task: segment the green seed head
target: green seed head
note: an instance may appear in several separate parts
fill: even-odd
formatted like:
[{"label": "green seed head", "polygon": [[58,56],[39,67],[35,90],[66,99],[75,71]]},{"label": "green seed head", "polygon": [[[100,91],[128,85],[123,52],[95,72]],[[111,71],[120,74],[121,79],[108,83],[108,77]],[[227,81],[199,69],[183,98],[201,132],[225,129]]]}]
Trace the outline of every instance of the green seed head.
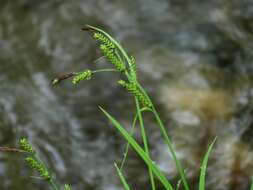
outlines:
[{"label": "green seed head", "polygon": [[26,138],[22,138],[20,141],[20,148],[25,151],[32,154],[35,154],[36,152],[30,144]]},{"label": "green seed head", "polygon": [[130,83],[123,80],[119,80],[118,83],[119,84],[128,91],[132,94],[141,102],[144,107],[151,107],[151,105],[152,105],[150,101],[142,92],[137,86],[134,82],[130,82]]},{"label": "green seed head", "polygon": [[94,33],[93,37],[99,41],[106,46],[111,49],[114,49],[115,47],[114,43],[110,41],[107,37],[102,34],[98,32],[97,32],[95,33]]},{"label": "green seed head", "polygon": [[78,74],[73,78],[72,82],[73,84],[77,84],[83,80],[89,80],[92,76],[92,72],[90,70],[86,70]]},{"label": "green seed head", "polygon": [[121,71],[121,72],[125,70],[125,66],[123,62],[116,56],[114,50],[107,47],[106,45],[102,44],[100,45],[100,49],[107,59],[107,60],[113,64],[117,70]]},{"label": "green seed head", "polygon": [[47,169],[39,162],[32,157],[27,157],[25,160],[32,170],[33,169],[35,171],[37,171],[42,178],[46,180],[50,180],[51,178],[51,177]]}]

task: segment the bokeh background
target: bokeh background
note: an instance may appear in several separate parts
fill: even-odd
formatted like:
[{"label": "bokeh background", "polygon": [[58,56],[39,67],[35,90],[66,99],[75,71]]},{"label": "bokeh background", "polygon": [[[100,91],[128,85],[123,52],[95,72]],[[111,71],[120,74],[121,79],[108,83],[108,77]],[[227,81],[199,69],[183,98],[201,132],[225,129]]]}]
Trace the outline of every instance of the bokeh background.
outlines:
[{"label": "bokeh background", "polygon": [[[150,94],[160,112],[176,148],[177,153],[186,169],[187,176],[193,189],[197,187],[200,162],[209,144],[217,134],[218,140],[210,158],[207,177],[207,189],[218,190],[248,190],[253,172],[253,121],[252,117],[253,79],[253,0],[127,0],[123,1],[111,0],[1,0],[0,7],[0,146],[17,147],[19,138],[24,136],[28,138],[57,177],[60,183],[71,183],[74,190],[82,189],[89,190],[114,190],[122,188],[112,163],[121,159],[125,142],[117,131],[111,127],[108,121],[98,109],[100,104],[129,128],[133,114],[134,106],[132,97],[119,87],[116,82],[121,76],[109,73],[96,75],[93,79],[78,86],[73,86],[69,80],[57,86],[51,86],[51,79],[58,74],[90,68],[95,69],[109,67],[104,59],[97,60],[101,55],[96,44],[89,34],[79,31],[86,23],[101,27],[113,35],[128,51],[136,57],[140,81]],[[19,190],[50,189],[44,182],[30,177],[36,174],[26,167],[20,155],[0,153],[0,190]],[[152,151],[152,157],[175,185],[179,178],[172,160],[151,115],[147,114],[145,120]],[[147,171],[144,164],[132,150],[126,165],[125,174],[133,189],[150,189]],[[140,140],[140,134],[136,130],[135,137]]]}]

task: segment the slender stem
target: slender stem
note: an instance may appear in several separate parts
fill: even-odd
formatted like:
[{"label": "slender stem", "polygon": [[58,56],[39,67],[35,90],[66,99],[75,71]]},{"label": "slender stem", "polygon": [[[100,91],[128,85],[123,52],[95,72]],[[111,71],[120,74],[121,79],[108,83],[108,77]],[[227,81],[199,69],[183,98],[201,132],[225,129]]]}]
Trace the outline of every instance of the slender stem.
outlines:
[{"label": "slender stem", "polygon": [[52,177],[50,180],[51,181],[49,181],[53,190],[59,190],[59,189],[54,180],[53,179]]},{"label": "slender stem", "polygon": [[[144,147],[145,151],[149,157],[149,150],[147,138],[144,125],[142,117],[142,114],[140,110],[140,107],[138,99],[135,96],[135,102],[137,110],[139,121],[141,129],[141,133],[143,140]],[[154,177],[151,169],[150,167],[148,168],[149,172],[150,178],[152,190],[155,190],[156,189],[155,184]]]},{"label": "slender stem", "polygon": [[[120,169],[121,170],[122,170],[126,160],[128,153],[130,145],[128,141],[127,144],[125,148],[125,150],[123,154],[123,158],[121,162]],[[133,135],[136,124],[136,122],[138,117],[138,113],[136,113],[134,118],[130,132],[131,136]]]},{"label": "slender stem", "polygon": [[[130,147],[130,143],[128,141],[127,144],[125,148],[123,149],[125,149],[123,154],[123,158],[121,162],[120,169],[121,171],[123,168],[124,164],[125,164],[128,153]],[[132,125],[130,132],[131,136],[133,135],[137,120],[138,116],[138,111],[135,115]],[[140,112],[149,111],[153,112],[152,111],[152,110],[148,108],[144,108],[140,109]]]},{"label": "slender stem", "polygon": [[171,153],[173,159],[176,165],[178,171],[180,175],[184,186],[186,190],[189,190],[189,186],[186,179],[184,170],[183,169],[180,163],[180,162],[177,157],[173,147],[172,143],[169,138],[167,134],[167,132],[163,123],[161,120],[159,115],[155,108],[155,107],[150,99],[150,98],[146,92],[138,82],[136,82],[137,85],[143,93],[150,101],[152,105],[151,106],[152,111],[153,109],[153,113],[158,124],[160,128],[160,130],[164,139],[164,140],[168,147]]},{"label": "slender stem", "polygon": [[108,68],[106,69],[101,69],[92,71],[92,73],[96,73],[105,72],[120,72],[117,70],[112,68]]}]

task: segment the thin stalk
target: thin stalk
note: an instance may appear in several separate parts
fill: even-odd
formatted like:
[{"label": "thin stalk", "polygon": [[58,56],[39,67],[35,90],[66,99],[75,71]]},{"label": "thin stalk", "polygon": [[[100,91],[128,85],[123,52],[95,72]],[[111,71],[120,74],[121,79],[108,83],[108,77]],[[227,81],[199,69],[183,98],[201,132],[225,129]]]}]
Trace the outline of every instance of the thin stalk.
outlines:
[{"label": "thin stalk", "polygon": [[[144,149],[145,151],[148,156],[150,155],[149,150],[147,138],[145,130],[144,123],[142,118],[142,114],[140,110],[140,107],[138,99],[135,96],[135,102],[137,110],[139,121],[141,129],[141,134],[143,139]],[[150,167],[148,167],[150,179],[152,190],[155,190],[156,189],[155,184],[153,173]]]},{"label": "thin stalk", "polygon": [[54,180],[53,179],[52,177],[50,180],[51,181],[49,181],[53,190],[59,190],[59,189],[56,184]]},{"label": "thin stalk", "polygon": [[[128,141],[127,144],[125,148],[124,155],[123,153],[123,158],[121,162],[120,169],[122,171],[124,164],[125,164],[129,149],[130,145]],[[136,122],[138,117],[138,113],[136,113],[134,118],[130,132],[131,136],[133,135],[136,124]]]},{"label": "thin stalk", "polygon": [[131,190],[126,180],[121,171],[118,167],[116,163],[114,163],[115,166],[118,174],[123,185],[125,190]]},{"label": "thin stalk", "polygon": [[92,71],[92,73],[96,73],[105,72],[120,72],[117,70],[112,68],[108,68],[106,69],[101,69]]},{"label": "thin stalk", "polygon": [[189,190],[189,186],[186,179],[184,170],[183,169],[180,163],[180,162],[177,157],[173,147],[172,143],[169,138],[167,134],[167,132],[163,123],[161,120],[159,115],[155,108],[155,107],[150,99],[150,98],[146,92],[138,82],[136,82],[137,85],[147,98],[150,100],[151,104],[151,109],[154,111],[152,111],[158,124],[163,137],[165,142],[167,145],[171,153],[173,159],[176,165],[176,167],[181,177],[185,190]]},{"label": "thin stalk", "polygon": [[159,116],[157,111],[156,110],[154,106],[153,108],[154,114],[158,124],[159,124],[161,132],[168,147],[172,155],[173,160],[174,160],[178,171],[180,175],[184,186],[186,190],[189,190],[189,186],[186,179],[184,170],[183,169],[181,165],[179,160],[178,159],[174,150],[173,145],[168,136],[164,125],[161,120]]},{"label": "thin stalk", "polygon": [[[125,149],[125,151],[124,152],[122,162],[121,160],[120,170],[122,170],[126,160],[130,146],[130,144],[128,141],[126,146]],[[132,125],[130,132],[131,136],[133,135],[137,120],[138,116],[138,111],[135,115]],[[149,111],[153,112],[152,111],[152,110],[148,108],[144,108],[140,109],[140,112]]]}]

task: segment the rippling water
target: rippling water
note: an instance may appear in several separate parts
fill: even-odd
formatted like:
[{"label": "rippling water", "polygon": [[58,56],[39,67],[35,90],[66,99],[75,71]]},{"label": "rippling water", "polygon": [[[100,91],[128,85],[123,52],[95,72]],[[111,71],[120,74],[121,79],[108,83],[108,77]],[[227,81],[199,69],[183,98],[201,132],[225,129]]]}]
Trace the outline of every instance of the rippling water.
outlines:
[{"label": "rippling water", "polygon": [[[119,180],[113,167],[113,161],[121,158],[124,142],[118,133],[110,127],[108,122],[99,111],[97,106],[101,105],[111,112],[127,126],[130,126],[133,106],[131,98],[116,85],[117,75],[101,74],[77,87],[67,82],[53,88],[50,80],[57,74],[89,68],[102,68],[107,64],[102,60],[96,61],[101,55],[96,48],[96,44],[89,35],[80,31],[84,24],[90,24],[102,27],[114,36],[136,57],[140,79],[158,106],[175,145],[178,154],[186,168],[187,175],[193,187],[197,186],[199,165],[209,142],[218,134],[218,142],[211,157],[207,176],[209,189],[249,189],[250,177],[253,171],[252,111],[253,83],[253,67],[252,60],[253,5],[251,1],[223,0],[206,1],[156,0],[101,1],[87,0],[66,1],[68,0],[40,1],[20,0],[12,1],[2,0],[0,8],[0,146],[16,146],[21,136],[27,136],[56,175],[61,183],[67,182],[73,185],[73,189],[112,190],[120,188]],[[34,175],[24,164],[22,159],[17,155],[0,154],[0,190],[35,189],[49,189],[44,183],[29,177]],[[177,183],[178,177],[172,161],[151,117],[147,114],[148,131],[151,141],[153,158],[173,182]],[[136,189],[147,189],[148,184],[147,173],[138,157],[131,151],[126,173],[129,180]]]}]

